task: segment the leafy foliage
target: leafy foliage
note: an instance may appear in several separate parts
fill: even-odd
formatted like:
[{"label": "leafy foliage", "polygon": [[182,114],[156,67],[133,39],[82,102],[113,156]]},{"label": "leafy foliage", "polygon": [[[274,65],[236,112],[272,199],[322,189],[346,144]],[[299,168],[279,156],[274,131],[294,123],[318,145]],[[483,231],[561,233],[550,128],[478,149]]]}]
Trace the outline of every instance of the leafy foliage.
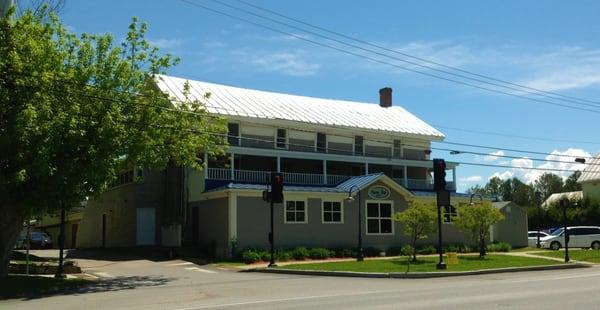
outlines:
[{"label": "leafy foliage", "polygon": [[394,215],[394,220],[403,224],[403,230],[406,235],[410,237],[411,243],[413,250],[413,261],[416,261],[416,244],[417,240],[427,238],[429,233],[434,232],[436,229],[435,223],[436,217],[436,210],[434,205],[424,203],[417,201],[411,201],[408,208],[401,212],[399,212]]},{"label": "leafy foliage", "polygon": [[[16,18],[12,15],[0,20],[0,123],[0,210],[5,216],[0,222],[0,249],[5,253],[0,256],[6,263],[6,251],[12,247],[18,229],[25,217],[77,206],[81,201],[102,192],[120,170],[134,166],[161,169],[171,165],[181,165],[202,168],[197,155],[206,151],[211,155],[223,154],[225,143],[219,133],[225,133],[226,125],[224,120],[209,116],[202,102],[188,101],[175,106],[155,85],[154,78],[180,61],[168,54],[162,54],[144,38],[148,26],[134,18],[124,41],[117,45],[112,35],[73,34],[56,17],[43,8],[34,13],[29,11]],[[6,271],[0,268],[0,278]]]},{"label": "leafy foliage", "polygon": [[486,254],[486,239],[489,234],[490,226],[504,219],[504,217],[500,211],[492,206],[491,203],[483,202],[471,205],[459,207],[458,214],[460,215],[455,219],[454,223],[458,229],[466,233],[470,234],[479,247],[480,257],[483,258]]}]

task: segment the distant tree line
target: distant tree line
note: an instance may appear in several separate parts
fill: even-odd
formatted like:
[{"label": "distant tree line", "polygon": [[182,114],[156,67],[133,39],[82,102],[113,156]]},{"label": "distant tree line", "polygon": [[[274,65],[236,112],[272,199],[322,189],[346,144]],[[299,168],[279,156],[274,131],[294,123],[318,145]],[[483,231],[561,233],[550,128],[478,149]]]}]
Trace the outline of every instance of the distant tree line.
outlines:
[{"label": "distant tree line", "polygon": [[[576,171],[563,181],[561,177],[552,173],[545,173],[533,182],[528,184],[523,182],[517,178],[512,178],[504,180],[498,177],[492,177],[484,186],[478,185],[468,188],[467,193],[472,194],[478,194],[494,198],[501,201],[512,201],[528,210],[529,229],[535,229],[539,228],[544,229],[561,226],[563,222],[562,209],[557,205],[553,205],[542,208],[539,206],[549,197],[555,193],[569,192],[581,190],[581,186],[577,181],[581,174],[581,171]],[[586,199],[572,201],[567,212],[567,220],[569,225],[600,225],[600,203],[595,201],[590,201]]]}]

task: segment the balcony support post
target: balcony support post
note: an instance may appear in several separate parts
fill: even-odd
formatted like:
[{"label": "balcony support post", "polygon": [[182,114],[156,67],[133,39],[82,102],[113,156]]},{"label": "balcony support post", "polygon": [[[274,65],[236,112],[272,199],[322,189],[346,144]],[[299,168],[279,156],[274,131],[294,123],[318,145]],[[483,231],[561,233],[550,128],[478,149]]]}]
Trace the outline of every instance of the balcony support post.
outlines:
[{"label": "balcony support post", "polygon": [[277,158],[277,172],[281,172],[281,159],[278,155]]},{"label": "balcony support post", "polygon": [[403,177],[404,187],[407,188],[408,188],[408,184],[407,171],[407,166],[403,166]]},{"label": "balcony support post", "polygon": [[207,152],[204,152],[204,172],[203,170],[205,180],[208,179],[208,167],[209,169],[208,160],[208,156]]},{"label": "balcony support post", "polygon": [[328,181],[327,178],[328,180],[327,173],[327,160],[323,160],[322,163],[323,161],[323,184],[327,185]]},{"label": "balcony support post", "polygon": [[369,164],[367,161],[365,164],[365,175],[369,174]]},{"label": "balcony support post", "polygon": [[235,162],[234,159],[235,155],[236,154],[232,153],[230,155],[230,178],[232,181],[235,180],[235,176],[234,174],[235,170],[234,163]]}]

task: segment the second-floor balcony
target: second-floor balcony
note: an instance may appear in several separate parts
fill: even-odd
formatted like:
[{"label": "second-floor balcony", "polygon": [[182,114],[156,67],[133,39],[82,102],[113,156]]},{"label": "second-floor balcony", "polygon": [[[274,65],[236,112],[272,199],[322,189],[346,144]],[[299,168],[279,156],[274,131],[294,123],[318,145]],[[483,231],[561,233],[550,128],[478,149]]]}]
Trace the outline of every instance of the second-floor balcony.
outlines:
[{"label": "second-floor balcony", "polygon": [[[223,168],[207,168],[206,174],[207,180],[235,181],[235,182],[267,184],[270,179],[270,171],[264,171],[242,170]],[[323,186],[332,186],[338,184],[347,179],[353,177],[348,175],[339,175],[289,172],[283,172],[285,184]],[[396,182],[401,185],[410,190],[433,190],[433,185],[432,180],[425,179],[391,178]],[[447,188],[450,190],[456,190],[455,183],[447,180]]]}]

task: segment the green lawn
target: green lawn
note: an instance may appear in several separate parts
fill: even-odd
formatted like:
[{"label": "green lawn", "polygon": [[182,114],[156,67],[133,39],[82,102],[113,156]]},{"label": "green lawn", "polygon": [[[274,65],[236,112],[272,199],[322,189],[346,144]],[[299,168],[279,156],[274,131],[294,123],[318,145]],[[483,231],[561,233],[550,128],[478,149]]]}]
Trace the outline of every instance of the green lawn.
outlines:
[{"label": "green lawn", "polygon": [[[573,260],[584,261],[594,263],[600,263],[600,250],[583,249],[579,249],[573,250],[569,249],[569,256],[572,261]],[[549,251],[542,253],[535,253],[535,255],[539,255],[558,258],[564,258],[565,252],[563,251]]]},{"label": "green lawn", "polygon": [[90,283],[90,281],[79,279],[57,279],[50,277],[27,276],[15,275],[10,275],[6,278],[0,280],[0,299],[21,297],[25,296],[38,295],[46,293],[63,291]]},{"label": "green lawn", "polygon": [[549,251],[551,250],[541,248],[533,247],[522,247],[520,248],[514,248],[510,251],[513,252],[530,252]]},{"label": "green lawn", "polygon": [[[378,260],[368,260],[361,262],[341,262],[302,264],[296,264],[279,267],[285,269],[308,270],[341,271],[370,272],[407,272],[407,259],[403,258],[402,259]],[[469,271],[485,269],[512,267],[520,267],[558,264],[554,261],[540,258],[534,258],[515,256],[490,254],[484,259],[479,259],[478,256],[459,256],[459,265],[448,265],[447,271]],[[436,272],[437,257],[424,257],[418,258],[418,262],[410,264],[410,272]]]}]

